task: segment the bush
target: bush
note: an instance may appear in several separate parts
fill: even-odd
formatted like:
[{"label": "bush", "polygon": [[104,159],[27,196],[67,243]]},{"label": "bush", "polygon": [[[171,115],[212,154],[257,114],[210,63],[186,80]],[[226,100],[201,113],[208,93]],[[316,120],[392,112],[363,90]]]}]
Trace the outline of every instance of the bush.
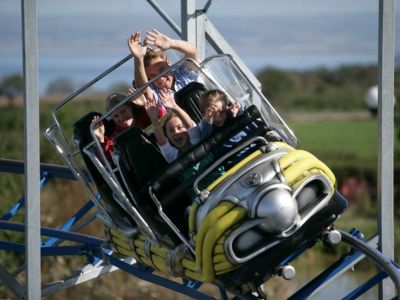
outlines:
[{"label": "bush", "polygon": [[64,77],[60,77],[50,82],[47,88],[47,93],[50,94],[69,94],[73,92],[74,92],[75,88],[74,84],[72,82],[69,78]]},{"label": "bush", "polygon": [[[303,110],[307,111],[314,110],[343,110],[341,111],[366,109],[364,102],[364,97],[365,93],[370,86],[377,84],[377,66],[344,66],[333,70],[322,68],[314,70],[304,71],[284,71],[268,68],[261,71],[257,76],[262,85],[262,91],[271,102],[279,110]],[[398,75],[396,81],[400,80]]]}]

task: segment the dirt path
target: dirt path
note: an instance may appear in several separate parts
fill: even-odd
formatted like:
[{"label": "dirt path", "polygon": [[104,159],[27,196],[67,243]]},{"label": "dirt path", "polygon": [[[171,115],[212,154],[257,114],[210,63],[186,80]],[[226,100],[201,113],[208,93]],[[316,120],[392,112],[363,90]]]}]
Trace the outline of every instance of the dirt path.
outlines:
[{"label": "dirt path", "polygon": [[349,120],[354,121],[369,120],[374,117],[369,111],[365,110],[366,111],[347,111],[349,112],[341,111],[330,111],[308,112],[295,112],[285,113],[281,115],[285,120],[298,122],[313,121],[317,122],[318,121],[347,121]]},{"label": "dirt path", "polygon": [[[373,117],[368,110],[363,111],[328,111],[306,112],[280,112],[284,120],[289,121],[301,122],[306,121],[342,121],[351,120],[355,121],[360,120],[367,120]],[[6,107],[12,105],[19,107],[23,105],[23,96],[16,97],[11,103],[5,96],[0,96],[0,107]],[[48,95],[40,97],[40,103],[52,103],[56,104],[66,97],[66,95]],[[99,101],[104,101],[106,96],[103,94],[93,94],[89,97],[85,96],[77,96],[85,99],[88,98]]]}]

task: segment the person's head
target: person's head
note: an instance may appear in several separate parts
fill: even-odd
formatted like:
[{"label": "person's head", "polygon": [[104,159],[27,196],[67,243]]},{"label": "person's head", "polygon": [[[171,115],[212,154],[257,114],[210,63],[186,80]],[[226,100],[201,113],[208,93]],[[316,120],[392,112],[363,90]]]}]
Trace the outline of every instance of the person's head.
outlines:
[{"label": "person's head", "polygon": [[[149,80],[157,76],[168,68],[170,67],[170,61],[163,51],[158,49],[156,50],[152,49],[148,49],[148,50],[144,58],[144,65],[146,74]],[[154,83],[155,86],[160,89],[172,89],[174,81],[174,77],[172,73],[170,73],[161,77],[156,81]]]},{"label": "person's head", "polygon": [[174,113],[169,113],[164,122],[163,129],[166,136],[172,145],[181,150],[187,150],[190,146],[189,141],[188,130],[183,124],[180,118]]},{"label": "person's head", "polygon": [[213,113],[213,124],[218,127],[220,127],[224,125],[227,118],[227,114],[229,102],[227,96],[223,91],[217,89],[209,90],[200,97],[199,102],[199,106],[203,116],[208,109],[212,109]]},{"label": "person's head", "polygon": [[[127,128],[131,126],[134,122],[133,107],[133,102],[128,102],[116,109],[117,110],[112,111],[110,115],[114,122],[116,126],[123,128]],[[113,93],[107,97],[106,102],[106,112],[110,111],[127,97],[125,94],[119,93]]]}]

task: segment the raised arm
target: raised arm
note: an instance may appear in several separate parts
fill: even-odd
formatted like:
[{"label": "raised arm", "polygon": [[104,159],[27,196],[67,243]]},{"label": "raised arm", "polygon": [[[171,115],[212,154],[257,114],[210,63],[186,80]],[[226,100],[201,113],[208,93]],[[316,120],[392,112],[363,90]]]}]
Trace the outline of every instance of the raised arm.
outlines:
[{"label": "raised arm", "polygon": [[212,135],[213,131],[213,116],[215,113],[212,108],[207,108],[202,119],[197,126],[193,127],[188,130],[189,138],[190,136],[190,141],[192,145],[196,145],[201,142],[206,138]]},{"label": "raised arm", "polygon": [[154,100],[155,99],[148,99],[145,105],[146,111],[150,119],[153,126],[153,130],[157,140],[158,144],[161,146],[165,145],[168,141],[167,138],[164,133],[159,119],[159,110]]},{"label": "raised arm", "polygon": [[[136,87],[139,88],[145,85],[149,81],[146,74],[144,64],[144,57],[147,50],[147,46],[142,45],[141,40],[141,32],[137,32],[132,34],[128,40],[128,46],[134,58],[134,72]],[[144,92],[147,98],[152,98],[152,92],[150,88],[146,88]]]},{"label": "raised arm", "polygon": [[186,57],[191,58],[197,62],[199,62],[199,59],[197,55],[197,51],[195,45],[186,41],[178,39],[173,39],[167,36],[155,29],[151,29],[153,30],[147,32],[144,43],[147,45],[151,45],[156,46],[163,50],[172,49],[176,50],[184,54]]},{"label": "raised arm", "polygon": [[[105,141],[105,128],[103,122],[99,122],[94,129],[94,132],[97,138],[99,139],[100,143],[104,143]],[[91,122],[91,125],[99,120],[99,116],[94,116]]]},{"label": "raised arm", "polygon": [[[139,106],[145,106],[147,99],[147,95],[143,94],[138,95],[136,98],[132,100],[133,103]],[[127,95],[131,95],[137,91],[135,88],[128,88],[127,93]],[[148,98],[152,98],[150,97],[148,97]]]},{"label": "raised arm", "polygon": [[175,113],[181,120],[184,126],[189,129],[195,125],[194,122],[186,112],[186,111],[181,108],[175,101],[174,96],[171,92],[165,90],[161,90],[160,93],[160,99],[163,105],[167,108],[175,112]]},{"label": "raised arm", "polygon": [[237,101],[233,103],[232,103],[228,109],[229,112],[233,118],[237,118],[235,117],[242,115],[246,107],[243,101]]}]

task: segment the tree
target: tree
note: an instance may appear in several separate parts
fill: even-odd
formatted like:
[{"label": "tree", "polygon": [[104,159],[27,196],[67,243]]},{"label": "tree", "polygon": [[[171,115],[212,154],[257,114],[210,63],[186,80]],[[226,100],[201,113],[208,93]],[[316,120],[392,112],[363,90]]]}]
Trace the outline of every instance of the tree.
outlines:
[{"label": "tree", "polygon": [[264,94],[268,97],[273,97],[277,96],[284,91],[290,89],[294,89],[294,83],[288,72],[282,71],[277,69],[269,68],[271,69],[266,69],[260,72],[257,76],[262,83],[262,89]]},{"label": "tree", "polygon": [[14,75],[7,76],[0,80],[0,96],[4,96],[8,99],[8,103],[9,105],[13,104],[14,101],[16,97],[22,94],[24,89],[24,81],[22,76],[18,74],[12,74]]},{"label": "tree", "polygon": [[131,86],[125,82],[121,81],[120,81],[112,84],[110,88],[107,90],[110,92],[117,92],[126,93],[127,91]]},{"label": "tree", "polygon": [[75,87],[73,83],[69,78],[65,77],[59,77],[49,83],[46,92],[50,94],[69,94],[75,91]]}]

